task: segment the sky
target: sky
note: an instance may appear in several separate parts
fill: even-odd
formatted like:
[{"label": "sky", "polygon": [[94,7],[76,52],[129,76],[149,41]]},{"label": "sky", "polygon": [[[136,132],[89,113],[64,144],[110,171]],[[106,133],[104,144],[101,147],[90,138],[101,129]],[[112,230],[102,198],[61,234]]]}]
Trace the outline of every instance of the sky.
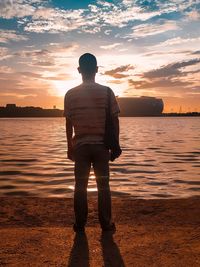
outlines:
[{"label": "sky", "polygon": [[81,83],[81,77],[77,70],[79,56],[87,52],[94,54],[97,58],[99,69],[96,81],[112,88],[116,96],[124,97],[149,96],[163,98],[165,112],[177,112],[200,111],[200,0],[157,0],[153,1],[145,0],[98,1],[86,0],[49,1],[41,0],[0,0],[0,106],[4,106],[8,103],[14,103],[18,106],[39,106],[45,108],[51,108],[55,106],[63,109],[63,97],[68,90]]}]

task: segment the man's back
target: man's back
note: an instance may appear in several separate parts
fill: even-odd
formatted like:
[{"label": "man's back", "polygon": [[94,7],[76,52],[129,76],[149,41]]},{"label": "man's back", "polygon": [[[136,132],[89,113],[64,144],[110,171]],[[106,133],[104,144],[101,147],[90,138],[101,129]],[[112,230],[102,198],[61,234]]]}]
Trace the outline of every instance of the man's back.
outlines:
[{"label": "man's back", "polygon": [[[64,115],[70,119],[74,128],[75,136],[74,140],[75,144],[81,144],[85,143],[96,144],[102,144],[105,128],[105,122],[106,110],[108,103],[108,87],[99,84],[94,82],[84,83],[80,85],[71,89],[66,93],[65,100],[65,108]],[[112,114],[119,112],[119,108],[116,101],[114,94],[112,92],[111,99]]]}]

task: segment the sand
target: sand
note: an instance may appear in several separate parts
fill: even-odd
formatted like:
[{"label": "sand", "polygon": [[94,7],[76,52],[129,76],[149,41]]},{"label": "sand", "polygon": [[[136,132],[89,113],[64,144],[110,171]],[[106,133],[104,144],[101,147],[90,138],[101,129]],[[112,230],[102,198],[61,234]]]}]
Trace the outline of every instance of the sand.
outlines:
[{"label": "sand", "polygon": [[79,267],[92,266],[120,267],[125,266],[132,267],[137,266],[141,267],[148,266],[164,266],[191,267],[200,266],[200,198],[197,197],[185,199],[157,200],[148,200],[124,198],[113,198],[113,218],[116,223],[117,231],[114,235],[106,234],[102,235],[98,222],[97,214],[96,210],[97,206],[96,197],[89,197],[89,209],[88,224],[85,235],[75,235],[72,229],[73,217],[73,200],[68,198],[36,198],[0,197],[0,266],[18,266],[22,267],[33,266],[75,266]]}]

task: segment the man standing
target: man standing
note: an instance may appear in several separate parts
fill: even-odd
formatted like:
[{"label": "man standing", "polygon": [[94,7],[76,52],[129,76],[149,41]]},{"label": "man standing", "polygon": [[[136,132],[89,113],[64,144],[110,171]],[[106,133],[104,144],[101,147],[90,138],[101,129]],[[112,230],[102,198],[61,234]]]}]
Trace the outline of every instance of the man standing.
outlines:
[{"label": "man standing", "polygon": [[112,221],[111,210],[111,196],[109,184],[109,163],[110,155],[109,150],[105,147],[104,142],[106,111],[108,107],[108,90],[110,90],[110,110],[113,121],[114,131],[116,137],[119,141],[119,122],[118,118],[119,108],[114,94],[111,89],[95,82],[95,76],[98,71],[97,61],[94,55],[87,53],[79,57],[79,65],[78,70],[82,77],[83,83],[71,89],[66,93],[64,103],[64,115],[66,118],[66,131],[68,146],[68,159],[75,161],[75,170],[74,168],[75,178],[74,205],[75,221],[73,228],[75,232],[84,232],[88,212],[87,193],[87,188],[91,165],[93,166],[97,184],[98,192],[98,214],[101,227],[103,231],[115,231],[115,225]]}]

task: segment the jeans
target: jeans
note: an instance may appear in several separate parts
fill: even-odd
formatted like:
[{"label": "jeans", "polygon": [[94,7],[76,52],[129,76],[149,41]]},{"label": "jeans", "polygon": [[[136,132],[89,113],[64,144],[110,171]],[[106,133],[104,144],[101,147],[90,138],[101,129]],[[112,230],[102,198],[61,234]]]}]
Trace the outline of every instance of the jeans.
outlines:
[{"label": "jeans", "polygon": [[109,152],[103,144],[86,144],[78,147],[74,150],[75,168],[75,181],[74,202],[75,222],[78,227],[84,227],[87,221],[88,210],[87,193],[87,188],[91,165],[93,165],[98,191],[98,212],[99,220],[101,227],[105,227],[111,224],[111,196],[109,182]]}]

